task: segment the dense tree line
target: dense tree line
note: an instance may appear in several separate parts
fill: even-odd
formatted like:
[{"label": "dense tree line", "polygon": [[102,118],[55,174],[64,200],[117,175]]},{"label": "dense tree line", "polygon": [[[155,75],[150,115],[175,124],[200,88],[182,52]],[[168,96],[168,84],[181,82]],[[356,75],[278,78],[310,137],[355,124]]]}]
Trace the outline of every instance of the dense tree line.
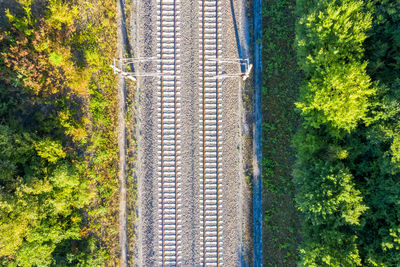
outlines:
[{"label": "dense tree line", "polygon": [[10,1],[10,9],[1,10],[0,41],[0,266],[101,266],[117,255],[114,251],[117,247],[117,218],[116,214],[118,185],[115,177],[117,152],[115,129],[115,79],[108,65],[115,53],[115,4],[89,0],[64,1],[60,0],[39,1],[19,0],[14,4]]},{"label": "dense tree line", "polygon": [[400,266],[400,261],[400,119],[400,107],[399,103],[400,81],[400,5],[398,1],[379,0],[373,1],[351,0],[297,0],[297,47],[299,64],[306,78],[301,90],[297,108],[302,117],[301,127],[295,137],[294,144],[297,150],[297,161],[293,176],[298,188],[296,200],[302,215],[302,242],[300,252],[302,266]]}]

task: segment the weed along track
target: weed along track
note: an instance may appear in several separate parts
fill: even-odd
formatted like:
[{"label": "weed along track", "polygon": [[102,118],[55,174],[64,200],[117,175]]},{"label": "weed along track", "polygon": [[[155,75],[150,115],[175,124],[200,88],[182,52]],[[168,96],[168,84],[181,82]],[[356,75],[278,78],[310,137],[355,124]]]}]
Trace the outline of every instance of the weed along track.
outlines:
[{"label": "weed along track", "polygon": [[158,0],[157,17],[157,28],[158,32],[157,39],[157,53],[160,60],[157,66],[158,70],[161,75],[158,82],[158,191],[159,201],[158,206],[159,242],[158,246],[159,262],[161,266],[176,266],[180,265],[181,252],[181,212],[180,179],[181,152],[180,123],[180,50],[179,45],[180,41],[179,10],[180,5],[179,0]]},{"label": "weed along track", "polygon": [[199,68],[200,121],[200,131],[199,129],[200,143],[199,155],[200,163],[200,195],[201,259],[200,261],[203,266],[217,266],[222,265],[223,261],[222,220],[222,185],[221,140],[222,130],[220,126],[222,119],[221,107],[222,103],[221,98],[222,93],[220,89],[222,81],[218,79],[219,70],[218,59],[221,50],[220,33],[221,24],[219,14],[220,9],[218,0],[203,0],[198,2],[200,7],[199,14],[200,37],[199,52]]}]

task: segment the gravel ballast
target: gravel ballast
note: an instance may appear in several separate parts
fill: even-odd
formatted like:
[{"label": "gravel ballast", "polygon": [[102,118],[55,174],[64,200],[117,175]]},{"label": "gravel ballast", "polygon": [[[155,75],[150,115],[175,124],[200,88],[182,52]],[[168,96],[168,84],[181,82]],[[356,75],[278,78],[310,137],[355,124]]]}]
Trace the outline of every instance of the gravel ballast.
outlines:
[{"label": "gravel ballast", "polygon": [[[200,266],[200,210],[199,135],[199,41],[199,1],[181,0],[180,26],[181,90],[181,195],[182,233],[181,260],[182,266]],[[138,78],[139,106],[137,140],[138,138],[138,208],[136,253],[135,266],[159,266],[158,243],[158,214],[157,133],[157,77]],[[242,229],[247,222],[243,222],[244,209],[251,209],[245,203],[251,203],[243,200],[245,179],[241,158],[242,144],[241,113],[243,108],[241,104],[243,83],[241,78],[226,78],[221,89],[223,93],[222,106],[222,128],[223,202],[223,266],[240,266],[242,249]],[[136,12],[135,32],[133,41],[135,58],[145,58],[156,57],[157,17],[156,9],[158,1],[152,0],[133,0]],[[222,54],[224,58],[237,59],[239,55],[232,10],[235,10],[236,22],[240,24],[238,28],[243,27],[240,16],[244,15],[243,1],[220,0],[222,23]],[[136,65],[136,71],[149,72],[156,72],[156,62],[150,62],[146,65],[142,64]],[[237,64],[225,64],[226,74],[237,73],[241,70]]]}]

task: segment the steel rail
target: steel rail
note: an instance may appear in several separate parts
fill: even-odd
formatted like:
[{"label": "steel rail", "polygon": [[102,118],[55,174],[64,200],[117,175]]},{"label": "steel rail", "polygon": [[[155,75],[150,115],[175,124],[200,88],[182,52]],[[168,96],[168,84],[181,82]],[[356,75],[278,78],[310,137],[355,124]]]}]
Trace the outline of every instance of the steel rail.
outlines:
[{"label": "steel rail", "polygon": [[[216,99],[217,97],[216,112],[217,116],[216,121],[216,167],[217,174],[216,189],[216,197],[217,209],[216,207],[217,219],[216,223],[217,235],[216,237],[217,241],[217,266],[219,266],[219,116],[218,118],[219,112],[219,105],[218,101],[219,97],[219,84],[218,73],[219,75],[218,68],[219,66],[217,61],[216,64]],[[218,19],[218,5],[219,1],[215,0],[216,2],[216,53],[216,57],[218,60],[219,56],[219,43],[218,32],[219,34],[218,27],[219,26]]]},{"label": "steel rail", "polygon": [[[161,261],[162,266],[165,266],[165,238],[164,213],[165,209],[164,202],[164,149],[164,115],[163,117],[164,109],[164,104],[163,97],[164,99],[163,90],[164,80],[162,75],[160,79],[161,97],[161,210],[162,208],[161,215],[161,229],[162,235],[161,233],[162,245],[162,263]],[[163,0],[160,0],[160,19],[161,17],[160,24],[160,54],[161,60],[160,65],[160,69],[161,75],[163,72],[163,58],[162,60],[163,54],[163,23],[162,19],[163,15]]]},{"label": "steel rail", "polygon": [[[218,93],[219,93],[218,87],[219,89],[218,70],[218,60],[215,64],[216,74],[216,79],[215,85],[216,83],[216,89],[215,87],[217,101],[216,110],[217,118],[215,122],[216,126],[216,131],[217,133],[215,137],[217,141],[216,140],[217,146],[216,144],[217,155],[215,159],[217,168],[217,182],[216,184],[217,192],[216,196],[217,200],[217,223],[216,221],[217,227],[217,266],[219,266],[219,119],[218,114],[219,116],[218,101],[219,97]],[[218,50],[218,42],[219,38],[218,33],[218,0],[215,0],[216,11],[217,15],[214,17],[216,17],[215,30],[217,37],[215,40],[216,45],[215,58],[218,58],[219,55]]]},{"label": "steel rail", "polygon": [[[176,66],[174,68],[174,114],[175,114],[174,118],[174,122],[176,129],[178,124],[177,117],[177,91]],[[176,16],[174,16],[174,42],[175,62],[176,65],[176,43],[177,43],[176,36],[176,25],[177,21],[176,20]],[[176,246],[175,248],[176,262],[176,266],[178,262],[178,233],[176,233],[175,238],[175,242]],[[175,210],[175,226],[176,232],[178,229],[178,216],[177,207]],[[178,175],[175,175],[175,193],[177,197],[178,187]],[[174,14],[176,14],[176,0],[174,0]],[[177,148],[177,137],[175,137],[174,142],[175,148]],[[175,170],[178,170],[178,167],[177,160],[175,160]],[[177,159],[177,149],[175,149],[175,159]],[[176,135],[176,130],[175,133]]]},{"label": "steel rail", "polygon": [[[201,186],[201,204],[202,208],[201,229],[202,232],[201,261],[202,266],[223,266],[222,247],[222,212],[220,212],[220,204],[222,200],[220,186],[222,179],[220,157],[220,111],[219,70],[219,66],[218,61],[220,45],[219,38],[219,5],[218,0],[200,0],[199,3],[201,8],[200,15],[201,25],[200,58],[200,84],[201,88],[200,91],[202,96],[200,101],[201,127],[201,147],[200,151],[201,163],[201,175],[202,179]],[[215,99],[208,100],[209,95],[215,95]]]},{"label": "steel rail", "polygon": [[[203,141],[203,193],[203,227],[205,227],[206,223],[206,202],[205,189],[206,185],[205,172],[205,166],[204,162],[205,152],[205,101],[205,48],[205,22],[204,15],[205,5],[205,1],[203,0],[202,11],[202,63],[203,61],[202,68],[202,75],[203,101],[202,106],[203,104],[203,112],[202,116],[203,120],[202,123],[203,137],[202,141]],[[206,255],[205,250],[206,252],[206,232],[203,228],[203,266],[206,266],[207,262]]]},{"label": "steel rail", "polygon": [[[164,266],[165,258],[165,252],[164,247],[165,249],[164,226],[164,208],[165,210],[164,203],[164,120],[163,111],[164,113],[163,88],[163,78],[162,75],[160,79],[161,97],[161,210],[162,208],[161,215],[161,225],[162,237],[161,235],[162,243],[162,266]],[[160,69],[161,75],[163,72],[163,62],[162,58],[163,54],[163,23],[162,19],[163,15],[163,2],[164,1],[160,0],[160,36],[160,54],[161,60],[160,65]]]},{"label": "steel rail", "polygon": [[159,242],[160,266],[178,266],[180,257],[180,235],[179,230],[180,222],[179,218],[180,214],[180,198],[179,194],[180,188],[180,154],[178,154],[180,147],[178,140],[180,127],[178,106],[180,102],[178,83],[177,77],[178,73],[177,69],[179,65],[177,31],[178,31],[177,10],[177,3],[180,0],[159,0],[159,18],[158,22],[159,26],[159,68],[161,75],[159,82],[160,108],[159,107],[160,139],[160,165],[159,201],[160,229]]}]

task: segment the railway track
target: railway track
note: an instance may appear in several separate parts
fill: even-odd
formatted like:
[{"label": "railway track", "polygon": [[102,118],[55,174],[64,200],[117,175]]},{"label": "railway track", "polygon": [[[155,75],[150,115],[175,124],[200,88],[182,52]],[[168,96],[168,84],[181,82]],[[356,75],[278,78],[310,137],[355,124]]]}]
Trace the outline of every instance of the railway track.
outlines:
[{"label": "railway track", "polygon": [[158,248],[159,262],[160,266],[181,266],[181,195],[180,197],[181,162],[180,111],[181,113],[180,90],[180,0],[157,0],[157,52],[159,60],[157,67],[158,71],[161,75],[158,82],[158,194],[158,223],[159,227]]},{"label": "railway track", "polygon": [[[181,218],[181,198],[180,194],[181,174],[181,145],[180,118],[181,114],[180,85],[180,0],[157,0],[157,52],[159,60],[157,64],[158,71],[161,75],[158,80],[158,110],[157,114],[158,126],[158,248],[159,265],[164,266],[181,266],[182,231]],[[200,29],[199,44],[199,94],[200,98],[199,113],[199,130],[200,142],[199,146],[200,180],[200,229],[201,257],[200,261],[202,266],[221,266],[223,262],[222,217],[222,165],[221,160],[222,146],[222,131],[220,126],[222,122],[222,116],[221,81],[218,77],[221,68],[216,59],[220,57],[221,49],[220,34],[221,22],[219,16],[218,0],[199,0],[199,25]]]},{"label": "railway track", "polygon": [[222,155],[222,129],[221,125],[222,121],[222,95],[221,88],[222,82],[218,77],[221,67],[218,63],[218,59],[221,53],[222,46],[220,41],[221,35],[221,19],[219,15],[220,11],[218,0],[199,0],[199,25],[200,29],[199,38],[199,70],[200,120],[200,129],[199,133],[200,137],[200,212],[201,266],[222,266],[223,260],[223,253],[222,196],[222,164],[221,159]]}]

